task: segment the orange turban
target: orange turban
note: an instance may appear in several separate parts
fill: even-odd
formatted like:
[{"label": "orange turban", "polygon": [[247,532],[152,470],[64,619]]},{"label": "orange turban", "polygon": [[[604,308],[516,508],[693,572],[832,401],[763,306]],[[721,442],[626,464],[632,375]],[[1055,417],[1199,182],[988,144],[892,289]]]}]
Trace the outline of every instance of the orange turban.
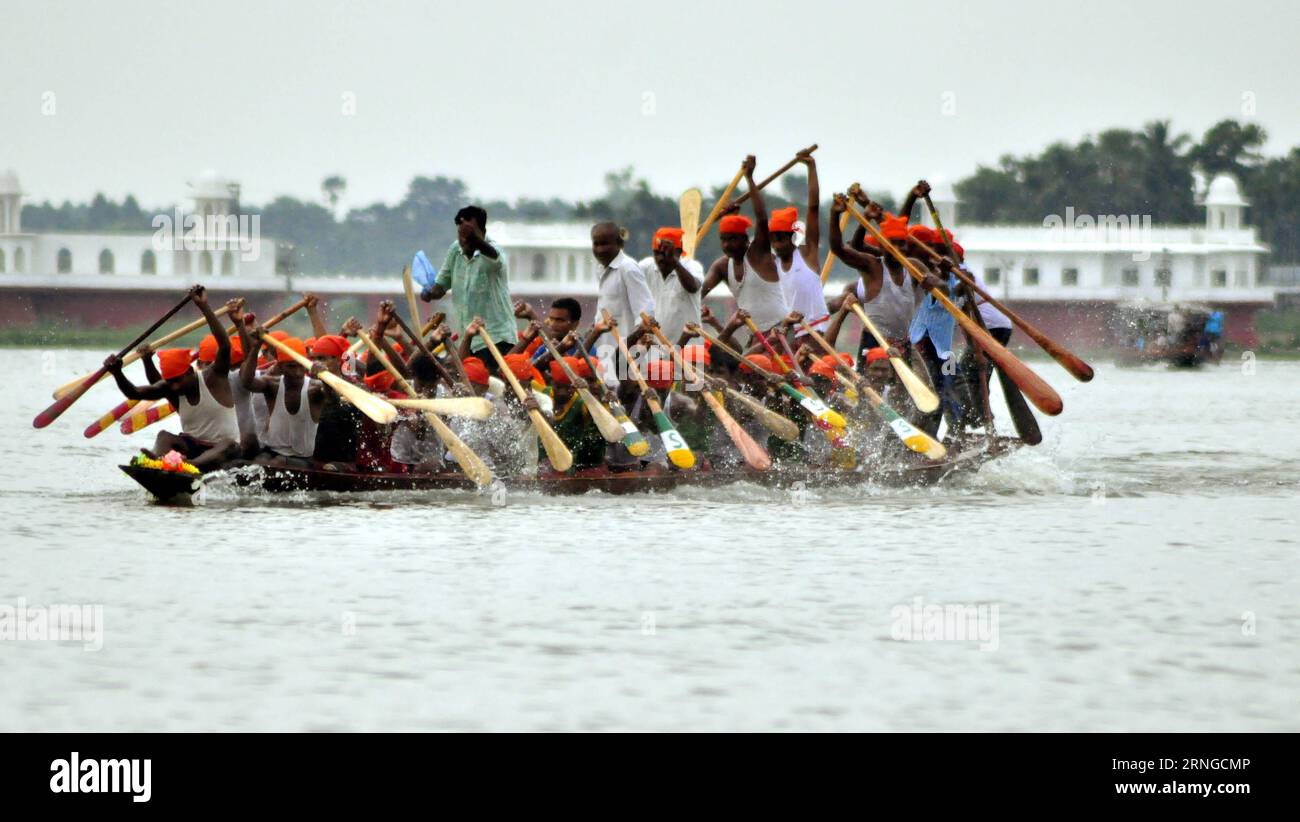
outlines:
[{"label": "orange turban", "polygon": [[394,376],[385,369],[364,378],[364,383],[371,391],[384,394],[391,388],[395,381]]},{"label": "orange turban", "polygon": [[[585,360],[570,356],[564,356],[563,360],[575,374],[584,379],[589,379],[593,376],[591,370]],[[553,382],[560,384],[570,384],[570,380],[559,362],[553,360],[549,367]]]},{"label": "orange turban", "polygon": [[952,242],[952,246],[954,251],[957,255],[959,261],[964,261],[964,248],[958,243],[954,240]]},{"label": "orange turban", "polygon": [[817,360],[809,369],[809,373],[831,380],[835,379],[836,365],[842,365],[851,368],[853,364],[853,359],[849,354],[841,353],[837,356],[825,355]]},{"label": "orange turban", "polygon": [[527,355],[520,353],[505,354],[504,360],[506,366],[510,371],[519,381],[524,382],[531,381],[535,370],[530,360]]},{"label": "orange turban", "polygon": [[[282,346],[302,356],[306,357],[306,347],[303,341],[298,338],[290,337],[282,341]],[[276,358],[278,362],[289,362],[295,359],[278,347],[276,349]]]},{"label": "orange turban", "polygon": [[679,250],[683,250],[683,242],[684,230],[676,227],[661,227],[653,234],[652,245],[652,249],[657,249],[664,240],[668,240]]},{"label": "orange turban", "polygon": [[703,345],[696,344],[687,346],[682,349],[682,354],[685,361],[694,365],[700,365],[707,366],[711,364],[711,357],[707,347]]},{"label": "orange turban", "polygon": [[941,242],[939,233],[928,226],[922,225],[918,225],[910,228],[908,232],[912,239],[928,245],[932,245]]},{"label": "orange turban", "polygon": [[796,207],[787,207],[773,211],[769,220],[768,228],[770,232],[778,232],[789,233],[794,231],[794,225],[798,218],[798,212]]},{"label": "orange turban", "polygon": [[[879,224],[879,228],[884,237],[891,242],[902,240],[908,238],[908,219],[904,217],[897,217],[887,212]],[[880,247],[874,236],[869,236],[865,241],[874,247]]]},{"label": "orange turban", "polygon": [[314,347],[318,340],[318,338],[314,337],[308,337],[304,342],[305,348],[309,354],[314,353]]},{"label": "orange turban", "polygon": [[197,358],[200,363],[213,363],[217,354],[218,346],[215,335],[209,334],[202,339],[198,348]]},{"label": "orange turban", "polygon": [[230,337],[231,351],[231,356],[230,361],[232,366],[239,365],[243,361],[245,353],[243,349],[241,337],[236,336]]},{"label": "orange turban", "polygon": [[311,348],[312,354],[327,357],[342,357],[346,352],[349,346],[346,338],[338,335],[326,335],[315,339]]},{"label": "orange turban", "polygon": [[157,352],[157,356],[160,374],[164,380],[172,380],[183,376],[190,368],[192,360],[190,349],[172,348],[174,349],[164,349]]},{"label": "orange turban", "polygon": [[467,377],[472,384],[483,385],[485,386],[489,384],[489,373],[483,361],[477,357],[468,357],[463,360],[463,364]]},{"label": "orange turban", "polygon": [[670,387],[674,381],[674,363],[670,360],[659,359],[648,362],[645,369],[645,379],[650,388],[662,389]]},{"label": "orange turban", "polygon": [[767,355],[761,354],[751,354],[746,356],[740,366],[741,370],[748,371],[775,372],[776,368],[773,362]]},{"label": "orange turban", "polygon": [[269,336],[277,340],[283,341],[290,338],[290,335],[286,332],[282,330],[276,330],[269,333]]},{"label": "orange turban", "polygon": [[753,224],[751,220],[739,214],[734,214],[722,217],[719,223],[719,234],[725,234],[730,233],[745,234]]},{"label": "orange turban", "polygon": [[888,359],[889,355],[887,349],[878,347],[867,350],[865,358],[867,363],[877,362],[876,361]]}]

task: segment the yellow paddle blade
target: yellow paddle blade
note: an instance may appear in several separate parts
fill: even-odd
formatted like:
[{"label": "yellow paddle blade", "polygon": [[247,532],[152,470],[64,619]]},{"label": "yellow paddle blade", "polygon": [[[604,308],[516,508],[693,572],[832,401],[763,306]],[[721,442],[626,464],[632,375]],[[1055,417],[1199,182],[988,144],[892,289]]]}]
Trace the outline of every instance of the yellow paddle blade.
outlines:
[{"label": "yellow paddle blade", "polygon": [[693,467],[696,461],[694,453],[688,449],[680,449],[668,452],[668,457],[672,464],[677,467],[683,469],[688,469]]},{"label": "yellow paddle blade", "polygon": [[645,456],[649,450],[649,443],[643,438],[630,444],[625,446],[630,454],[638,457]]},{"label": "yellow paddle blade", "polygon": [[829,408],[823,413],[818,415],[818,419],[826,423],[832,427],[841,431],[846,428],[847,422],[843,416],[834,410]]}]

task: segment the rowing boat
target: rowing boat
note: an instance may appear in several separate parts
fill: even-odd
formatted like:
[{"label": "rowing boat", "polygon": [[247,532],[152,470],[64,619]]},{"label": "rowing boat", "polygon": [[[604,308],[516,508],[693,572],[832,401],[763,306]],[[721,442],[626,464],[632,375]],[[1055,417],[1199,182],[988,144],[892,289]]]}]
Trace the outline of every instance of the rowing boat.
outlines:
[{"label": "rowing boat", "polygon": [[[602,467],[567,473],[541,473],[536,476],[505,478],[497,487],[512,491],[550,495],[582,494],[595,491],[611,494],[662,492],[681,487],[713,487],[741,482],[785,489],[846,486],[870,483],[893,486],[932,485],[958,474],[971,473],[985,463],[1016,450],[1021,442],[1011,437],[976,438],[960,449],[952,449],[946,459],[936,462],[920,459],[841,470],[831,468],[783,467],[761,472],[750,469],[678,471],[653,467],[645,470],[616,472]],[[274,494],[297,492],[474,491],[476,484],[460,473],[396,473],[335,471],[322,468],[267,466],[237,461],[207,475],[190,475],[147,467],[124,465],[120,469],[162,503],[190,502],[206,483],[222,478],[243,489]]]}]

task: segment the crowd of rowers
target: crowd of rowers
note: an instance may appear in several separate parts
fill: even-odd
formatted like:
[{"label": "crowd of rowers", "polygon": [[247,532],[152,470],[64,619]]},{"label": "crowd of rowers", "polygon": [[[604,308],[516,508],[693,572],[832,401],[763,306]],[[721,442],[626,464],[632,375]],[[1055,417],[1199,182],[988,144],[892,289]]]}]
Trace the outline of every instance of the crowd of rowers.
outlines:
[{"label": "crowd of rowers", "polygon": [[[478,396],[489,399],[495,412],[487,419],[447,418],[448,426],[501,477],[550,471],[529,416],[538,410],[574,456],[571,471],[603,467],[616,471],[670,469],[655,417],[659,405],[703,466],[724,470],[742,464],[737,449],[700,397],[711,390],[776,463],[843,466],[906,453],[840,368],[847,365],[911,423],[933,436],[946,419],[947,437],[959,439],[986,420],[972,358],[953,353],[955,320],[927,291],[936,287],[961,306],[966,295],[950,272],[963,258],[960,244],[926,226],[910,226],[906,216],[929,186],[918,182],[895,217],[857,191],[851,196],[926,277],[920,284],[861,227],[845,242],[839,217],[851,206],[848,197],[835,195],[829,227],[829,252],[861,274],[829,301],[823,287],[817,173],[811,155],[799,155],[808,170],[809,200],[803,221],[794,207],[769,213],[753,178],[753,157],[745,162],[753,220],[728,207],[718,223],[723,254],[707,268],[684,255],[683,228],[667,225],[654,233],[651,256],[638,262],[624,251],[626,232],[613,222],[598,223],[590,233],[601,284],[595,317],[584,332],[582,304],[571,298],[555,299],[544,313],[509,296],[506,254],[487,235],[487,212],[469,205],[456,215],[457,238],[420,295],[427,302],[451,296],[457,327],[438,321],[418,343],[398,328],[393,303],[382,302],[368,334],[403,379],[398,382],[380,358],[353,344],[363,325],[351,318],[331,334],[314,297],[305,300],[316,337],[304,340],[261,328],[236,299],[227,307],[238,333],[229,335],[199,285],[190,294],[212,331],[196,349],[165,349],[143,357],[149,385],[135,385],[122,374],[122,360],[112,356],[104,363],[128,400],[169,400],[178,412],[182,433],[160,432],[149,457],[175,450],[203,472],[236,460],[349,472],[455,472],[456,460],[422,414],[406,410],[395,423],[377,424],[319,379],[325,371],[382,396],[404,397],[403,381],[420,397]],[[651,447],[639,456],[601,435],[583,395],[623,406]],[[925,414],[911,403],[889,365],[891,356],[923,363],[941,404]],[[848,422],[845,431],[821,431],[780,383],[793,381],[814,393]],[[826,354],[856,304],[888,340],[884,347],[864,331],[856,353]],[[797,424],[798,437],[777,437],[747,405],[727,398],[743,392]],[[738,308],[724,323],[701,300],[720,284],[727,286]],[[1005,345],[1012,324],[989,304],[977,308],[990,332]],[[502,380],[504,367],[526,391],[516,396]],[[678,346],[677,359],[659,341]],[[289,351],[311,360],[305,368]],[[624,349],[640,367],[630,370]]]}]

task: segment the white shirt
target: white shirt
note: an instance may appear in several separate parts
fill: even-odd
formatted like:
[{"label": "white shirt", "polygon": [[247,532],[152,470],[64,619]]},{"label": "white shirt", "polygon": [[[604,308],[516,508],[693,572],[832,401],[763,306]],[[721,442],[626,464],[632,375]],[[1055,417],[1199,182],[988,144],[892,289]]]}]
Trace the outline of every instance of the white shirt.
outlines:
[{"label": "white shirt", "polygon": [[680,262],[697,284],[697,290],[693,293],[684,288],[679,276],[675,270],[664,276],[652,256],[644,259],[639,264],[651,292],[655,306],[654,315],[664,335],[675,345],[685,325],[701,323],[701,291],[704,279],[703,267],[697,260],[683,258]]},{"label": "white shirt", "polygon": [[[789,269],[783,269],[782,262],[778,256],[772,255],[780,277],[783,291],[792,311],[796,311],[803,315],[805,321],[820,333],[827,329],[829,321],[829,313],[820,274],[812,270],[800,251],[796,248]],[[801,329],[795,328],[796,336],[802,333]]]},{"label": "white shirt", "polygon": [[618,323],[620,334],[627,335],[640,321],[640,311],[654,316],[655,303],[644,273],[636,261],[623,250],[613,260],[599,272],[599,295],[596,312],[598,317],[603,316],[602,311],[608,311]]}]

